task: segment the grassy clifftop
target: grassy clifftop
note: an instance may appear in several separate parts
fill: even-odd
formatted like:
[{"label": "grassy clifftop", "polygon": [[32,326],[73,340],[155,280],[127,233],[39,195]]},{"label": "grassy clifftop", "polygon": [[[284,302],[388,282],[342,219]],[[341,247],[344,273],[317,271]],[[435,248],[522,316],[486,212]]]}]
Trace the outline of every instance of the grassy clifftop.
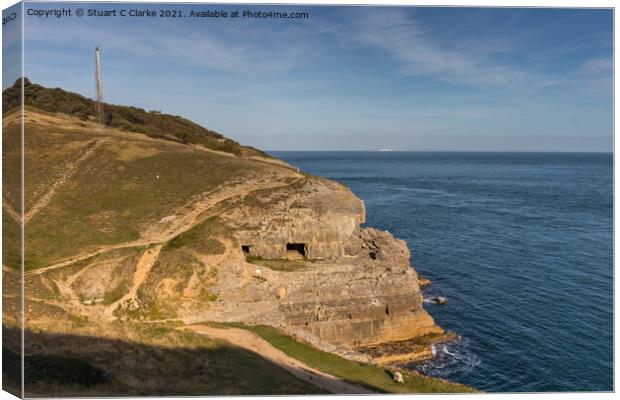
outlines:
[{"label": "grassy clifftop", "polygon": [[[155,111],[146,111],[140,108],[108,104],[104,104],[104,124],[121,130],[140,133],[153,137],[200,145],[206,148],[245,157],[254,156],[269,157],[264,153],[251,147],[244,146],[216,132],[205,128],[182,117],[165,114]],[[94,101],[81,95],[63,90],[59,88],[48,88],[31,82],[26,78],[24,82],[24,104],[42,110],[55,113],[62,113],[78,117],[84,120],[94,119]],[[20,106],[21,80],[17,80],[13,86],[4,90],[2,97],[4,114],[13,111]]]},{"label": "grassy clifftop", "polygon": [[[257,354],[221,342],[229,336],[199,336],[178,330],[185,322],[234,320],[280,326],[283,321],[308,321],[320,319],[304,310],[318,304],[339,322],[347,309],[360,315],[348,323],[357,330],[365,320],[384,322],[387,317],[396,318],[402,290],[416,300],[415,277],[411,274],[412,291],[402,287],[403,276],[391,267],[402,264],[399,258],[389,257],[390,268],[361,258],[324,262],[324,270],[287,263],[265,263],[260,267],[245,262],[240,232],[269,230],[275,236],[292,231],[288,224],[317,233],[330,224],[306,224],[311,218],[340,221],[337,213],[356,213],[343,221],[357,223],[364,210],[352,193],[336,184],[306,175],[278,160],[255,157],[262,154],[178,117],[128,107],[105,105],[107,130],[93,122],[93,101],[77,94],[25,82],[25,111],[19,111],[20,83],[4,91],[3,138],[3,321],[9,350],[5,362],[14,365],[21,340],[19,325],[23,297],[27,328],[26,372],[31,396],[275,394],[322,393],[312,379],[290,373],[297,363],[289,361],[288,367]],[[462,392],[470,388],[406,372],[406,385],[395,384],[389,372],[377,366],[352,362],[298,341],[276,328],[244,325],[289,358],[341,380],[379,392]],[[381,299],[390,299],[389,314],[364,308],[386,287]],[[363,300],[351,302],[349,293],[341,290],[355,279],[351,292]],[[422,308],[407,302],[403,312],[421,314]],[[6,380],[19,388],[19,377],[13,374]],[[394,279],[378,281],[384,269]],[[54,375],[46,372],[51,364],[60,366]],[[24,252],[18,239],[22,226],[25,246]],[[391,245],[384,247],[386,254],[401,247]],[[326,390],[342,392],[342,386],[329,386]],[[332,290],[324,291],[327,280],[333,281]],[[20,170],[23,161],[25,178],[22,185]],[[359,237],[360,249],[369,241]],[[18,289],[23,276],[23,293]],[[312,294],[330,292],[326,297]],[[280,309],[290,307],[285,315]]]}]

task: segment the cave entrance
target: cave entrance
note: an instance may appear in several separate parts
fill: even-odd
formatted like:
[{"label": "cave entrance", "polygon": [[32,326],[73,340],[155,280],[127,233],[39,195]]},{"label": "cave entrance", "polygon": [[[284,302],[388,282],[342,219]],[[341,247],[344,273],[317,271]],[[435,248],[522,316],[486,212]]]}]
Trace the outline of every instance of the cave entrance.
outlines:
[{"label": "cave entrance", "polygon": [[287,258],[299,258],[306,257],[307,253],[307,244],[305,243],[287,243],[286,246],[287,254]]},{"label": "cave entrance", "polygon": [[249,245],[242,245],[241,247],[242,251],[244,254],[245,255],[249,255],[251,246]]}]

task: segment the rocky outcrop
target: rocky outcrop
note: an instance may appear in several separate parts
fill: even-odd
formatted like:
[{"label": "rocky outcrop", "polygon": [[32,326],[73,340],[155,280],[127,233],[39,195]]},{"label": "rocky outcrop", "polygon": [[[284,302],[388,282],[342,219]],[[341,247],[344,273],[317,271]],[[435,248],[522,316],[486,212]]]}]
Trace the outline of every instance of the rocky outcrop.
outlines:
[{"label": "rocky outcrop", "polygon": [[[359,226],[364,220],[364,204],[348,189],[334,182],[312,178],[297,182],[294,186],[256,195],[254,199],[246,199],[243,205],[224,215],[225,222],[235,229],[235,236],[238,241],[235,259],[244,265],[243,271],[224,273],[218,278],[218,299],[201,317],[205,319],[276,325],[325,349],[346,351],[393,342],[401,342],[420,337],[444,335],[444,330],[436,325],[430,315],[424,310],[417,273],[411,268],[409,251],[405,242],[394,238],[390,233]],[[297,259],[285,246],[292,243],[303,243],[307,252]],[[412,351],[417,358],[431,354],[429,346],[416,346]],[[243,262],[244,255],[251,262]],[[245,281],[238,276],[248,277]]]},{"label": "rocky outcrop", "polygon": [[281,299],[279,310],[284,314],[287,328],[297,332],[306,331],[324,341],[353,348],[372,344],[409,339],[415,337],[443,331],[424,310],[416,273],[408,263],[409,253],[404,242],[395,240],[389,233],[365,228],[359,236],[353,236],[352,241],[361,242],[358,254],[333,265],[318,267],[311,273],[298,273],[293,276],[289,274],[286,281],[287,296]]},{"label": "rocky outcrop", "polygon": [[236,230],[235,234],[243,251],[252,256],[267,259],[293,258],[298,255],[312,259],[338,258],[344,256],[347,242],[359,229],[359,225],[365,221],[365,210],[363,202],[355,197],[348,188],[331,181],[318,178],[301,179],[278,191],[264,191],[252,194],[245,199],[243,205],[230,219]]}]

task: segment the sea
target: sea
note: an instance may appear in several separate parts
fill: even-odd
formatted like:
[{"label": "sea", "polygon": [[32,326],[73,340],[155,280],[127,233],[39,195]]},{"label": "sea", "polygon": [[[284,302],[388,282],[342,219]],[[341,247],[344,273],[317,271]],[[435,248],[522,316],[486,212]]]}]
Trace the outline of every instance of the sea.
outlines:
[{"label": "sea", "polygon": [[423,293],[426,299],[439,294],[449,299],[446,305],[437,305],[425,299],[425,307],[439,325],[460,335],[456,342],[435,346],[434,360],[411,364],[406,367],[431,375],[466,384],[487,392],[613,391],[613,155],[605,153],[503,153],[481,152],[271,152],[275,155],[311,174],[333,179],[349,187],[367,205],[367,225],[388,231],[409,244],[413,268],[434,283]]}]

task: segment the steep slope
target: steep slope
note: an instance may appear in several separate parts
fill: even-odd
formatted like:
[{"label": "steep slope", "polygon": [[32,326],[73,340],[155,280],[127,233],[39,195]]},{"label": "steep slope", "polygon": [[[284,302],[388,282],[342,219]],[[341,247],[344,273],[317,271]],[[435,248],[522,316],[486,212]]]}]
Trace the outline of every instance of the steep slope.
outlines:
[{"label": "steep slope", "polygon": [[[24,115],[25,129],[25,290],[28,328],[48,332],[67,331],[66,322],[106,327],[120,322],[150,324],[186,324],[212,321],[272,325],[320,348],[352,359],[370,361],[379,353],[383,358],[402,361],[429,356],[431,343],[448,338],[423,308],[418,276],[411,267],[407,245],[386,232],[360,227],[366,218],[364,204],[349,189],[333,181],[306,175],[280,161],[249,153],[240,145],[238,154],[98,125],[83,116],[42,110],[29,104]],[[4,165],[14,165],[19,156],[19,111],[3,115]],[[19,230],[19,195],[9,184],[3,187],[5,232]],[[4,277],[10,279],[19,267],[19,250],[13,246],[4,246]],[[63,92],[44,103],[57,104],[60,110],[68,110],[65,99],[76,96]],[[16,293],[4,289],[5,307],[15,310]],[[384,356],[389,349],[398,349],[396,355]],[[5,313],[5,323],[10,323],[11,313]],[[40,103],[38,88],[32,96]]]},{"label": "steep slope", "polygon": [[[172,225],[172,235],[176,225],[191,224],[203,206],[200,199],[208,191],[240,182],[244,185],[261,184],[273,175],[275,186],[281,180],[298,174],[282,162],[283,168],[272,168],[275,160],[255,157],[249,158],[237,157],[203,148],[100,127],[63,114],[52,114],[28,108],[25,113],[25,143],[26,153],[25,210],[27,250],[25,258],[26,269],[36,268],[108,246],[151,242],[156,235]],[[19,159],[18,143],[12,139],[19,136],[18,113],[4,115],[4,130],[5,160]],[[4,186],[5,210],[11,210],[11,215],[18,213],[20,195],[11,190],[20,186],[8,184]],[[180,208],[183,216],[169,223],[157,221],[173,214]],[[15,256],[5,252],[5,265],[15,264]],[[150,233],[141,233],[146,228]]]},{"label": "steep slope", "polygon": [[[148,112],[139,108],[107,104],[103,104],[104,116],[104,124],[109,127],[116,128],[124,131],[140,133],[153,137],[177,141],[184,143],[198,144],[207,148],[246,157],[253,156],[270,157],[264,153],[251,147],[243,146],[236,142],[179,116],[168,115],[155,110]],[[48,112],[72,115],[84,121],[91,121],[95,119],[94,112],[95,108],[93,100],[75,93],[65,91],[59,88],[48,88],[30,82],[26,77],[24,83],[24,104]],[[21,80],[17,80],[13,86],[3,91],[3,113],[8,113],[20,106]]]}]

